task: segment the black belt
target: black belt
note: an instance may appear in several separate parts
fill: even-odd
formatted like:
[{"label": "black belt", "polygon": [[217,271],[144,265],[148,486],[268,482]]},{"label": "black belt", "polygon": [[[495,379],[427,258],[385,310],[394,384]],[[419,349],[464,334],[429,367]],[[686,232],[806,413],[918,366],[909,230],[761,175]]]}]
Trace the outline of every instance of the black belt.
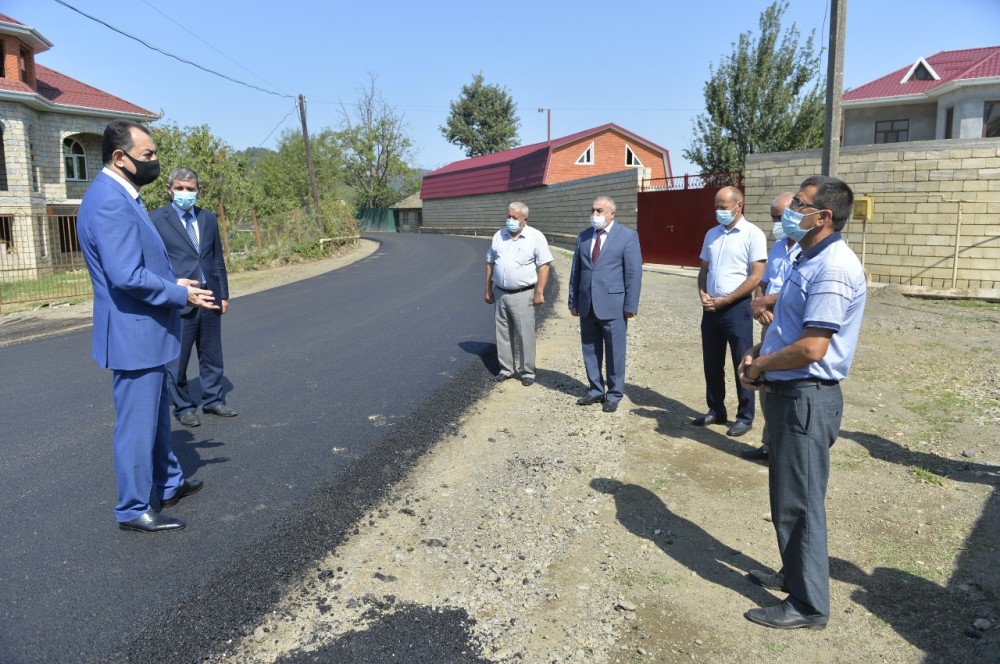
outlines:
[{"label": "black belt", "polygon": [[514,289],[512,290],[503,288],[495,284],[494,285],[496,288],[507,293],[520,293],[532,289],[534,289],[536,285],[534,284],[523,287],[519,289]]},{"label": "black belt", "polygon": [[778,381],[761,381],[760,388],[767,393],[793,395],[798,395],[803,389],[820,389],[839,385],[840,381],[814,378],[801,379]]}]

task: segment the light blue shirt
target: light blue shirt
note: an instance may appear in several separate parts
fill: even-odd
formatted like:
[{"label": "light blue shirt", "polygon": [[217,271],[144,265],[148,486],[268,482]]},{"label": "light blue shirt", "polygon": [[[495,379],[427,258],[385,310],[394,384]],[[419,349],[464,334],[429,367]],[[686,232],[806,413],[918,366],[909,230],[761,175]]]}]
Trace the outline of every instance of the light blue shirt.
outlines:
[{"label": "light blue shirt", "polygon": [[780,291],[792,267],[794,261],[802,250],[797,243],[793,243],[790,249],[786,238],[774,243],[769,253],[764,275],[761,282],[767,284],[763,295],[771,295]]},{"label": "light blue shirt", "polygon": [[198,243],[200,244],[200,230],[198,226],[196,213],[193,206],[188,210],[184,210],[175,203],[171,202],[172,206],[177,213],[183,230],[187,233],[187,223],[184,219],[184,215],[189,212],[190,212],[194,228],[195,236]]},{"label": "light blue shirt", "polygon": [[494,235],[486,257],[487,263],[494,265],[493,282],[499,289],[516,290],[537,284],[537,268],[554,260],[543,233],[525,224],[517,238],[513,238],[507,229],[503,228]]},{"label": "light blue shirt", "polygon": [[773,353],[795,342],[806,328],[834,330],[827,352],[821,360],[797,369],[765,372],[764,380],[779,381],[809,378],[840,381],[847,376],[858,340],[867,293],[866,275],[858,258],[842,239],[840,233],[834,233],[806,252],[801,253],[793,265],[776,303],[773,321],[769,328],[761,348],[761,356]]},{"label": "light blue shirt", "polygon": [[706,287],[708,294],[713,297],[727,296],[738,288],[750,275],[752,263],[767,260],[766,236],[758,227],[741,217],[731,229],[727,230],[724,226],[717,224],[707,232],[699,258],[708,264]]}]

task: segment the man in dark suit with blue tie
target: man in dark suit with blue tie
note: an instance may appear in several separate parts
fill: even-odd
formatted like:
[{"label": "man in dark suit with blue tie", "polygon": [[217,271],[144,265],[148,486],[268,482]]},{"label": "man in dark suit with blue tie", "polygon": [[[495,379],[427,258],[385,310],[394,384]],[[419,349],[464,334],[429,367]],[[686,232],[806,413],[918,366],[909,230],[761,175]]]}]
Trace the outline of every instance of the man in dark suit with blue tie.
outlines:
[{"label": "man in dark suit with blue tie", "polygon": [[187,373],[192,348],[197,345],[203,411],[222,417],[232,417],[238,414],[225,404],[221,323],[221,318],[228,310],[228,280],[217,217],[209,211],[195,205],[200,187],[197,173],[188,168],[176,168],[168,176],[167,187],[171,202],[153,211],[150,216],[166,247],[172,268],[175,274],[198,282],[211,291],[220,308],[216,310],[190,308],[181,312],[181,342],[179,358],[167,365],[169,387],[175,415],[183,425],[193,427],[201,424],[197,414],[198,405],[190,395]]},{"label": "man in dark suit with blue tie", "polygon": [[[589,384],[588,393],[576,402],[581,406],[602,403],[604,412],[615,412],[624,393],[627,321],[637,314],[641,287],[642,260],[637,231],[615,222],[616,206],[610,197],[599,197],[592,204],[591,227],[579,234],[570,274],[569,307],[572,315],[580,317],[582,349]],[[603,366],[606,366],[607,384],[604,379]]]},{"label": "man in dark suit with blue tie", "polygon": [[129,121],[114,121],[106,127],[102,142],[103,168],[84,195],[78,214],[77,226],[79,241],[89,272],[94,292],[92,354],[101,367],[113,370],[113,394],[115,405],[114,456],[118,493],[115,515],[121,529],[152,533],[184,528],[185,522],[157,512],[149,504],[153,493],[167,508],[204,487],[200,480],[187,480],[171,448],[169,396],[166,385],[166,365],[179,354],[180,310],[186,307],[216,308],[211,292],[198,287],[197,281],[176,278],[170,267],[167,252],[143,205],[137,189],[156,180],[160,171],[155,144],[145,126]]}]

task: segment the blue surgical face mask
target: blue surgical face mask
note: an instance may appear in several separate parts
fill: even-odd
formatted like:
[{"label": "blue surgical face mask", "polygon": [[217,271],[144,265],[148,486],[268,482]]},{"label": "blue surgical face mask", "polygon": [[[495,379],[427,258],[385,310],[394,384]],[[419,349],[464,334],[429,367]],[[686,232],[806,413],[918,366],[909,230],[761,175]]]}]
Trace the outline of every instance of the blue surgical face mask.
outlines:
[{"label": "blue surgical face mask", "polygon": [[716,219],[719,224],[724,226],[728,226],[733,221],[733,217],[732,210],[716,210]]},{"label": "blue surgical face mask", "polygon": [[506,227],[511,234],[517,234],[521,229],[521,224],[519,220],[518,220],[511,217],[506,220]]},{"label": "blue surgical face mask", "polygon": [[598,231],[603,230],[607,225],[606,217],[602,214],[598,214],[594,213],[590,218],[590,222],[594,230]]},{"label": "blue surgical face mask", "polygon": [[778,220],[773,223],[772,231],[772,235],[775,241],[779,242],[786,239],[786,234],[783,228],[782,221]]},{"label": "blue surgical face mask", "polygon": [[[808,216],[793,210],[789,207],[783,211],[781,225],[786,237],[790,238],[797,243],[808,234],[811,229],[801,229],[800,224],[804,216]],[[808,214],[811,215],[821,211],[817,210]]]},{"label": "blue surgical face mask", "polygon": [[195,204],[197,197],[197,192],[181,191],[173,191],[173,201],[177,206],[186,211],[192,208]]}]

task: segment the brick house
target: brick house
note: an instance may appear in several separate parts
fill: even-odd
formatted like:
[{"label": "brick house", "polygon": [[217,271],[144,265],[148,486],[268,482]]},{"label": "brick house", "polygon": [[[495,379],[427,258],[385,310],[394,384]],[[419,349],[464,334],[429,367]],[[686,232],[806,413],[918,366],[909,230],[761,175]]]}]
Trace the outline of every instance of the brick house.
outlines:
[{"label": "brick house", "polygon": [[843,94],[843,142],[845,146],[915,141],[1000,137],[1000,46],[940,52],[927,58],[922,58],[887,75]]},{"label": "brick house", "polygon": [[51,48],[52,44],[34,28],[0,13],[0,199],[0,279],[7,281],[37,277],[39,268],[52,267],[64,261],[76,251],[75,231],[71,220],[88,185],[101,168],[101,140],[105,126],[112,120],[123,119],[145,122],[158,118],[156,114],[36,63],[36,55]]},{"label": "brick house", "polygon": [[478,157],[457,161],[424,176],[420,196],[425,201],[435,199],[506,192],[574,181],[629,170],[637,172],[645,179],[659,179],[672,177],[669,155],[667,150],[613,123],[609,123],[567,136]]}]

